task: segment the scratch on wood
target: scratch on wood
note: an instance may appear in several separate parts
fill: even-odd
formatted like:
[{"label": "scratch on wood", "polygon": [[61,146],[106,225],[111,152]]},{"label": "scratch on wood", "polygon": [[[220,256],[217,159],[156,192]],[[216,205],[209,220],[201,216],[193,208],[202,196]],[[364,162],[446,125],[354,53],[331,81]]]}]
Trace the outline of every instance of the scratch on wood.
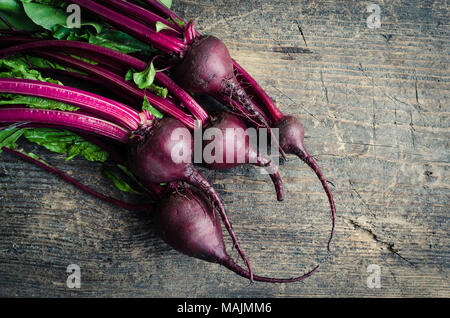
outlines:
[{"label": "scratch on wood", "polygon": [[289,54],[289,53],[298,54],[309,54],[313,53],[310,49],[299,47],[287,46],[283,46],[279,45],[279,47],[272,48],[274,52]]},{"label": "scratch on wood", "polygon": [[[378,88],[381,90],[382,90],[383,95],[387,97],[393,101],[396,102],[400,103],[407,106],[412,107],[421,115],[424,114],[424,110],[422,108],[419,103],[415,104],[411,104],[407,102],[403,101],[396,97],[390,95],[383,91],[385,89],[377,85],[374,86]],[[369,77],[366,73],[361,63],[359,63],[359,69],[365,77],[369,79]],[[416,91],[416,99],[418,99],[417,90]],[[416,79],[416,83],[417,81],[417,77],[415,77]]]},{"label": "scratch on wood", "polygon": [[303,31],[300,25],[300,23],[297,19],[295,22],[297,25],[299,31],[306,46],[307,47],[308,47]]},{"label": "scratch on wood", "polygon": [[392,37],[392,34],[381,34],[382,37],[385,38],[387,44],[391,39]]},{"label": "scratch on wood", "polygon": [[415,148],[415,133],[414,135],[415,130],[413,122],[412,112],[410,111],[409,110],[410,118],[410,128],[411,140],[413,148]]},{"label": "scratch on wood", "polygon": [[[374,79],[372,76],[372,141],[375,145],[376,133],[376,121],[375,104],[375,94]],[[375,152],[375,148],[374,146],[374,150]]]},{"label": "scratch on wood", "polygon": [[367,204],[360,194],[356,189],[354,186],[353,182],[350,180],[349,179],[349,183],[352,187],[352,191],[354,191],[355,192],[362,203],[369,212],[369,213],[373,214],[370,210],[369,206]]},{"label": "scratch on wood", "polygon": [[292,98],[287,95],[281,90],[275,86],[271,84],[270,85],[271,87],[275,89],[282,95],[289,99],[294,105],[300,107],[302,109],[309,115],[315,119],[319,121],[320,121],[315,115],[309,112],[306,108],[299,104],[295,102]]},{"label": "scratch on wood", "polygon": [[329,104],[328,91],[326,86],[325,85],[323,78],[323,73],[324,72],[320,71],[320,77],[322,85],[326,99],[327,104]]},{"label": "scratch on wood", "polygon": [[411,267],[416,267],[416,265],[409,260],[402,256],[399,252],[397,248],[395,248],[394,243],[384,241],[379,238],[372,230],[362,226],[352,219],[346,218],[343,219],[347,220],[355,229],[360,230],[370,235],[373,239],[373,240],[382,245],[386,247],[388,251],[399,257],[399,258],[408,263]]},{"label": "scratch on wood", "polygon": [[418,93],[417,80],[417,76],[415,76],[415,91],[416,103],[419,104],[420,104],[419,101]]}]

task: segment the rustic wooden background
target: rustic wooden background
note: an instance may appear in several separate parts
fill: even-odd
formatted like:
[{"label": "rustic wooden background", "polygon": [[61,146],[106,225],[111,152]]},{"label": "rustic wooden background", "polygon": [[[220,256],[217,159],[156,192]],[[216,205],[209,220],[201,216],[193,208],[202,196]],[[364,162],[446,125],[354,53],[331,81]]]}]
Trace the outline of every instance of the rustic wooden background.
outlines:
[{"label": "rustic wooden background", "polygon": [[[284,284],[250,283],[218,265],[188,258],[172,250],[154,234],[150,215],[128,212],[93,199],[36,167],[18,161],[10,155],[2,154],[0,160],[0,296],[153,297],[450,297],[449,277],[450,141],[449,69],[450,37],[448,1],[416,1],[382,0],[373,1],[381,7],[381,29],[369,29],[366,24],[368,1],[304,1],[174,0],[174,8],[182,17],[197,18],[197,29],[223,38],[236,59],[252,74],[277,102],[284,112],[298,116],[305,125],[307,147],[318,160],[326,176],[335,185],[332,189],[337,207],[337,227],[331,253],[327,254],[326,243],[330,229],[329,210],[325,195],[312,172],[294,157],[280,168],[288,193],[284,203],[276,202],[271,183],[253,167],[244,167],[221,173],[202,170],[220,191],[240,241],[258,274],[288,277],[304,272],[321,263],[321,268],[316,274],[300,283]],[[76,159],[66,163],[60,156],[32,147],[47,160],[82,180],[120,198],[130,199],[117,191],[101,174],[100,166]],[[81,266],[81,289],[73,290],[66,288],[67,266],[73,263]],[[367,268],[371,263],[381,267],[381,289],[370,289],[367,285]]]}]

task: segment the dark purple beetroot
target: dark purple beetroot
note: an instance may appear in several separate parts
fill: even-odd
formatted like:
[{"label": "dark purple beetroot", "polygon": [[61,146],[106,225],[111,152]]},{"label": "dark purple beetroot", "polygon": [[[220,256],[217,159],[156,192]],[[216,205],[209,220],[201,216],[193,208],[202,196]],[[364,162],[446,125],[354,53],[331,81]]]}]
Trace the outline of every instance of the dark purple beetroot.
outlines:
[{"label": "dark purple beetroot", "polygon": [[[246,263],[251,274],[252,272],[250,265],[238,242],[231,225],[227,217],[224,206],[218,194],[211,184],[196,170],[192,162],[193,150],[193,139],[191,134],[187,127],[178,120],[170,117],[164,117],[162,120],[155,122],[151,129],[136,133],[135,140],[129,152],[129,165],[134,174],[145,183],[174,183],[185,182],[199,189],[209,197],[214,203],[231,237],[236,248],[240,255]],[[181,154],[174,159],[173,154]]]},{"label": "dark purple beetroot", "polygon": [[204,161],[204,165],[210,169],[219,170],[229,169],[244,164],[253,164],[260,167],[266,167],[274,184],[277,195],[277,199],[281,202],[284,198],[284,192],[282,183],[278,168],[272,160],[266,156],[259,155],[256,149],[251,144],[249,135],[246,133],[247,127],[244,121],[240,118],[227,112],[222,112],[213,117],[210,128],[215,128],[220,130],[220,134],[214,134],[214,140],[205,141],[204,145],[214,144],[215,155],[220,156],[220,153],[217,153],[217,149],[221,147],[221,158],[213,157],[218,160],[211,162]]},{"label": "dark purple beetroot", "polygon": [[246,116],[249,116],[263,127],[270,128],[263,115],[257,109],[251,99],[240,84],[235,75],[233,61],[225,44],[219,39],[213,36],[200,36],[194,40],[192,44],[188,47],[187,51],[181,62],[176,65],[173,70],[173,74],[178,84],[187,90],[196,93],[209,94],[214,95],[220,93],[227,95],[244,106],[246,110]]},{"label": "dark purple beetroot", "polygon": [[178,84],[187,90],[196,93],[204,93],[209,94],[222,91],[225,86],[227,81],[232,81],[234,77],[233,63],[227,47],[218,38],[211,36],[206,36],[198,39],[191,44],[184,59],[175,67],[174,72]]},{"label": "dark purple beetroot", "polygon": [[[210,262],[221,264],[239,275],[243,277],[251,279],[251,274],[233,261],[226,251],[225,245],[223,240],[222,229],[220,222],[207,198],[201,193],[193,191],[195,193],[173,193],[162,199],[154,209],[154,222],[156,230],[165,242],[181,253]],[[299,277],[283,279],[258,276],[253,274],[253,280],[258,281],[276,283],[285,283],[298,281],[310,276],[318,269],[318,266],[311,271]]]},{"label": "dark purple beetroot", "polygon": [[332,228],[328,244],[328,249],[330,249],[330,244],[334,234],[335,226],[335,218],[336,210],[332,195],[327,182],[320,168],[314,159],[306,150],[304,146],[304,130],[302,125],[294,116],[285,116],[276,126],[279,130],[279,144],[286,153],[296,155],[310,167],[315,172],[323,187],[329,200],[332,216]]}]

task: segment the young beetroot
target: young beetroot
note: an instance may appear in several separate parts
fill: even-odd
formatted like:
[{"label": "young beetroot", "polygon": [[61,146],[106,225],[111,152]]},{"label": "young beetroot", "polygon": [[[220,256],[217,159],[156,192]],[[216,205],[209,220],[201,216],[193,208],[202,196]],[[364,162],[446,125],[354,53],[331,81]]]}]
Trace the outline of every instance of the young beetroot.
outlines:
[{"label": "young beetroot", "polygon": [[[192,257],[198,258],[206,261],[220,264],[243,277],[251,279],[251,274],[235,263],[227,253],[223,239],[221,225],[206,197],[201,193],[194,191],[194,194],[190,193],[183,194],[177,193],[172,193],[167,197],[163,198],[157,205],[154,210],[154,222],[156,230],[166,243],[178,251]],[[309,272],[299,277],[291,278],[273,278],[253,275],[253,280],[257,281],[275,283],[286,283],[299,281],[310,276],[317,270],[319,265]]]},{"label": "young beetroot", "polygon": [[310,167],[317,175],[325,191],[328,198],[331,209],[332,221],[332,229],[327,246],[330,251],[330,244],[334,234],[335,226],[335,218],[336,210],[332,195],[327,182],[320,168],[312,156],[307,151],[304,145],[304,132],[302,124],[293,116],[286,116],[281,120],[280,120],[276,127],[279,128],[280,145],[286,153],[296,155]]},{"label": "young beetroot", "polygon": [[228,112],[222,112],[212,117],[210,128],[214,128],[217,130],[211,130],[213,139],[204,142],[204,150],[208,145],[212,146],[211,150],[214,151],[209,161],[203,158],[203,165],[210,169],[219,170],[223,170],[235,167],[242,164],[253,164],[260,167],[265,167],[269,174],[274,184],[277,195],[277,199],[281,202],[284,198],[284,192],[282,183],[278,168],[272,160],[266,156],[260,155],[251,143],[250,137],[248,133],[246,124],[242,119]]},{"label": "young beetroot", "polygon": [[[279,134],[281,141],[279,147],[284,158],[285,152],[296,155],[307,164],[316,174],[321,182],[330,203],[332,218],[332,228],[328,244],[328,250],[334,234],[336,210],[330,189],[320,167],[305,149],[303,139],[304,134],[302,124],[294,117],[285,115],[278,109],[273,101],[252,77],[232,58],[223,42],[212,36],[202,36],[192,28],[193,24],[182,21],[186,24],[184,29],[185,33],[189,32],[194,34],[194,40],[180,53],[181,61],[173,70],[176,79],[185,89],[195,92],[210,94],[239,114],[256,127],[276,127],[280,129]],[[179,17],[168,8],[161,8],[157,1],[147,0],[148,5],[166,18],[175,18],[180,21]],[[242,87],[245,82],[245,89]]]},{"label": "young beetroot", "polygon": [[[152,211],[155,228],[160,237],[173,248],[189,256],[211,262],[220,264],[241,276],[252,280],[273,283],[289,283],[299,281],[312,275],[320,267],[317,266],[309,272],[299,277],[293,278],[275,278],[253,275],[234,262],[227,252],[224,244],[221,225],[208,198],[204,193],[197,190],[178,189],[174,193],[162,192],[160,187],[149,189],[148,193],[154,197],[157,203],[148,203],[144,205],[137,205],[124,202],[107,196],[84,185],[68,175],[44,162],[19,151],[4,147],[2,150],[38,166],[59,177],[78,188],[99,199],[122,208],[132,211]],[[181,191],[187,191],[183,195]]]},{"label": "young beetroot", "polygon": [[[30,122],[63,126],[83,130],[88,133],[110,138],[129,145],[129,165],[132,171],[144,184],[153,183],[171,183],[186,182],[202,190],[214,203],[239,253],[248,266],[250,274],[253,274],[250,265],[237,240],[227,216],[222,202],[218,194],[213,187],[192,165],[193,143],[191,134],[187,127],[177,119],[168,117],[158,120],[145,111],[141,113],[121,103],[110,100],[97,95],[69,87],[33,80],[11,79],[0,79],[0,93],[19,94],[62,101],[82,108],[82,113],[52,110],[20,108],[0,108],[0,123]],[[83,113],[84,110],[92,112],[118,123],[113,124],[102,118],[98,118],[93,115]]]},{"label": "young beetroot", "polygon": [[200,93],[213,95],[218,94],[224,94],[241,103],[248,112],[250,117],[264,127],[270,128],[264,117],[256,107],[237,79],[234,72],[233,61],[227,48],[221,40],[213,36],[202,36],[195,39],[187,49],[182,60],[173,68],[173,74],[177,82],[186,90],[196,93]]}]

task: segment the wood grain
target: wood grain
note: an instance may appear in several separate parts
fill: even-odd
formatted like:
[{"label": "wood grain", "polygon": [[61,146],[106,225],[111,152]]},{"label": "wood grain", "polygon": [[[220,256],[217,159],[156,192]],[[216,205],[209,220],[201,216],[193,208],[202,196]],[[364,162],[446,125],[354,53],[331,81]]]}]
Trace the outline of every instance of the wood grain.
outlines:
[{"label": "wood grain", "polygon": [[[200,32],[217,35],[225,41],[235,59],[256,78],[285,113],[299,116],[305,127],[307,148],[319,161],[325,175],[335,185],[332,189],[338,210],[336,234],[331,253],[327,253],[326,243],[330,229],[328,205],[319,183],[308,168],[293,157],[280,168],[287,191],[287,201],[278,204],[269,179],[252,167],[242,167],[221,173],[202,170],[218,189],[226,205],[236,233],[257,274],[290,277],[305,272],[320,262],[321,268],[316,274],[301,283],[276,285],[257,283],[252,285],[217,265],[191,259],[176,253],[158,238],[154,232],[150,215],[127,212],[86,196],[60,180],[6,154],[0,155],[0,296],[157,297],[450,297],[449,277],[450,141],[449,66],[450,45],[449,8],[446,1],[377,1],[381,9],[382,26],[378,29],[368,29],[366,23],[368,1],[238,1],[174,0],[175,9],[182,17],[195,18]],[[26,146],[79,179],[117,197],[132,200],[117,191],[101,174],[100,166],[76,159],[70,162],[35,146]],[[66,288],[67,266],[73,263],[81,266],[82,286],[78,291]],[[367,288],[367,267],[370,263],[381,266],[381,289]]]}]

